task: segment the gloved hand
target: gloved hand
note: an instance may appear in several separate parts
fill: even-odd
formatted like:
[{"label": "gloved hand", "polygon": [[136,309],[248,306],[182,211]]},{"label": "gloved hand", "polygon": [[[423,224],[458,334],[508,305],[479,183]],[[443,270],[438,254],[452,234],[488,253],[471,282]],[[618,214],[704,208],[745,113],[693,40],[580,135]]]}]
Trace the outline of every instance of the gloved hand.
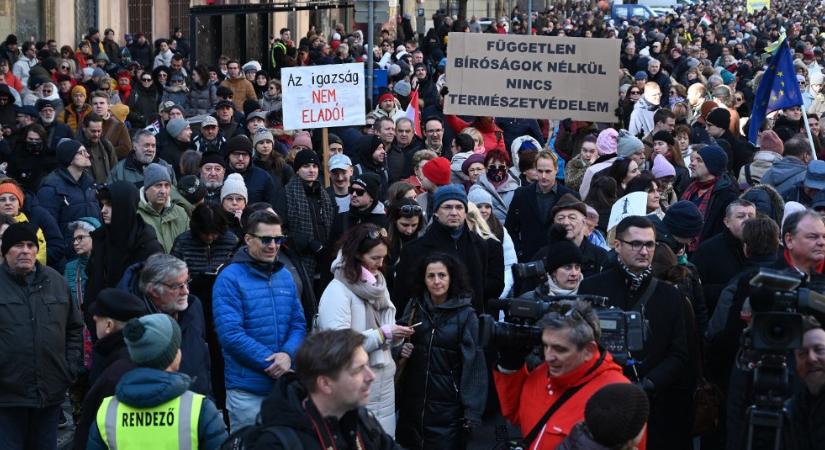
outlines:
[{"label": "gloved hand", "polygon": [[517,371],[524,365],[526,356],[530,353],[531,349],[528,347],[523,346],[517,347],[508,347],[504,346],[499,350],[498,359],[498,365],[503,369]]},{"label": "gloved hand", "polygon": [[643,390],[644,390],[648,397],[652,397],[655,392],[655,386],[653,382],[648,378],[644,378],[635,384]]}]

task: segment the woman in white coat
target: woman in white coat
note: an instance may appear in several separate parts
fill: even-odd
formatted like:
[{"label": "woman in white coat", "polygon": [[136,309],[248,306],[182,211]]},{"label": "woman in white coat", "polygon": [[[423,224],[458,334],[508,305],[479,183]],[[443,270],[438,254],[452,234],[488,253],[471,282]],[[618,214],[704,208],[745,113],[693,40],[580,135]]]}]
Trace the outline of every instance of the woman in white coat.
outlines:
[{"label": "woman in white coat", "polygon": [[368,408],[376,417],[389,435],[395,436],[395,403],[394,378],[396,367],[390,351],[391,346],[401,345],[404,339],[414,333],[412,328],[395,324],[396,309],[391,301],[384,276],[381,271],[389,246],[386,230],[371,224],[361,224],[348,231],[340,241],[341,249],[331,267],[334,277],[321,296],[318,317],[318,326],[321,330],[349,328],[362,333],[366,338],[364,346],[369,355],[370,368],[376,375],[371,387]]}]

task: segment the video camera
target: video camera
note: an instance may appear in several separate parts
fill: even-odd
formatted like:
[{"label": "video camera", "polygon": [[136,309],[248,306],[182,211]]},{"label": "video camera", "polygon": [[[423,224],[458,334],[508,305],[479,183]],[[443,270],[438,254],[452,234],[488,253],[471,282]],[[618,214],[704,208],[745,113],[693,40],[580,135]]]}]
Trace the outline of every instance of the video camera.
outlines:
[{"label": "video camera", "polygon": [[607,297],[588,295],[568,295],[566,296],[554,296],[551,301],[518,298],[494,300],[489,303],[489,308],[505,311],[505,322],[497,322],[494,317],[485,314],[479,317],[479,337],[481,345],[487,348],[499,348],[503,346],[524,347],[541,346],[542,329],[535,324],[546,314],[554,311],[559,312],[559,300],[581,300],[590,304],[598,317],[601,330],[600,346],[610,352],[618,363],[624,365],[627,361],[630,352],[643,351],[646,334],[644,321],[641,314],[635,311],[625,311],[609,306]]}]

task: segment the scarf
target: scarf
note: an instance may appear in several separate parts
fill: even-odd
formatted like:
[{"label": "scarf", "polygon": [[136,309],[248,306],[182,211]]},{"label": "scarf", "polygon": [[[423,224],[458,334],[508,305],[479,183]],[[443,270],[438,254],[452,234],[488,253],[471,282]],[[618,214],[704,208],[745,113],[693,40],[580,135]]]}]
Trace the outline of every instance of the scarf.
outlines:
[{"label": "scarf", "polygon": [[[710,180],[702,182],[703,181],[695,181],[690,184],[682,195],[681,199],[695,203],[702,216],[706,217],[707,211],[713,191],[713,187],[719,178],[715,177]],[[700,236],[695,236],[688,245],[688,249],[690,252],[695,251],[699,244],[700,240]],[[700,191],[704,191],[703,193],[699,194]]]},{"label": "scarf", "polygon": [[645,281],[651,276],[652,272],[652,268],[649,266],[643,271],[637,274],[633,272],[620,260],[618,262],[620,267],[626,278],[629,284],[630,291],[633,292],[637,291]]},{"label": "scarf", "polygon": [[554,281],[552,276],[548,276],[547,282],[547,286],[548,290],[551,295],[556,296],[576,295],[580,284],[583,279],[583,275],[580,274],[578,283],[575,288],[571,289],[566,289],[562,288]]},{"label": "scarf", "polygon": [[[294,239],[299,242],[304,241],[308,242],[315,240],[322,242],[326,242],[330,231],[333,214],[333,210],[330,198],[325,191],[320,190],[318,201],[320,209],[317,222],[303,180],[297,176],[293,176],[285,186],[288,214],[286,215],[288,224],[287,228]],[[305,251],[301,258],[308,273],[315,274],[316,263],[315,255]]]},{"label": "scarf", "polygon": [[363,276],[355,283],[350,283],[345,276],[343,268],[343,259],[340,253],[332,264],[331,268],[335,279],[343,284],[354,294],[362,300],[363,300],[368,311],[367,319],[376,321],[371,327],[377,328],[381,326],[378,320],[378,313],[387,309],[390,305],[388,291],[385,278],[380,272],[374,275],[375,283],[370,283],[365,280]]}]

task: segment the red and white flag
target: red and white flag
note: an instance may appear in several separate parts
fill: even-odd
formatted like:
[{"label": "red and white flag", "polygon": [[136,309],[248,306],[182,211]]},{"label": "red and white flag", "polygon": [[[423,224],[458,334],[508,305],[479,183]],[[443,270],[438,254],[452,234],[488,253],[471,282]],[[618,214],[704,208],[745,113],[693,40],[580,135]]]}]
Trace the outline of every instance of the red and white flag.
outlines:
[{"label": "red and white flag", "polygon": [[707,13],[705,13],[700,21],[700,25],[706,27],[711,25],[712,21],[711,16]]},{"label": "red and white flag", "polygon": [[416,136],[422,139],[422,134],[420,122],[419,96],[417,88],[410,93],[410,100],[407,108],[405,112],[406,117],[411,120],[414,125],[414,131]]}]

